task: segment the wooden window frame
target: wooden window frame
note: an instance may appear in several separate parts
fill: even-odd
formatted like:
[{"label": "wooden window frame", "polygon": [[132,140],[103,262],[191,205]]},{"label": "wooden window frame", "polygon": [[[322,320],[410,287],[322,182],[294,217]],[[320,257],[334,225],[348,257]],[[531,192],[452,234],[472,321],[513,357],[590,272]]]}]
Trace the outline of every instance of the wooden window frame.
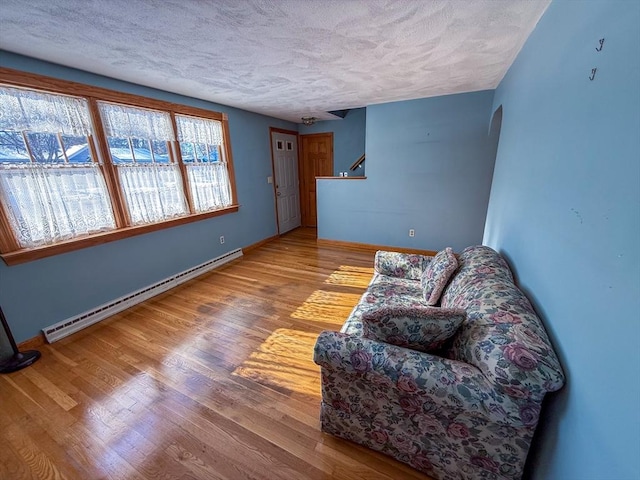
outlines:
[{"label": "wooden window frame", "polygon": [[[0,257],[10,266],[130,237],[236,212],[239,210],[227,114],[222,113],[84,84],[0,67],[0,84],[86,98],[88,102],[92,122],[94,127],[93,140],[88,141],[93,154],[98,153],[102,161],[101,166],[109,194],[117,228],[111,231],[83,236],[49,245],[31,248],[20,248],[3,207],[0,203]],[[225,208],[203,213],[194,213],[189,190],[184,190],[190,213],[184,216],[160,222],[137,226],[131,226],[115,167],[112,162],[97,103],[103,101],[169,112],[177,139],[177,131],[175,119],[176,114],[188,115],[221,122],[223,135],[223,157],[226,161],[231,191],[231,205]],[[181,172],[183,183],[187,182],[185,165],[176,139],[172,146]]]}]

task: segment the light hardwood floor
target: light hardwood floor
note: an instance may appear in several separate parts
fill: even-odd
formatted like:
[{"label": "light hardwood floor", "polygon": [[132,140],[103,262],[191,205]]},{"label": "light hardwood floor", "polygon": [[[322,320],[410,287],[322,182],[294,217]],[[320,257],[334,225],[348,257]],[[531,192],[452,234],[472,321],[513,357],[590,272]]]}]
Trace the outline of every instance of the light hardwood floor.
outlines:
[{"label": "light hardwood floor", "polygon": [[314,229],[299,229],[250,252],[242,258],[58,342],[41,347],[43,358],[31,367],[9,375],[0,375],[0,480],[27,479],[349,479],[429,479],[399,462],[360,446],[322,433],[319,428],[320,372],[311,357],[316,336],[322,329],[338,329],[364,290],[372,274],[373,252],[316,245]]}]

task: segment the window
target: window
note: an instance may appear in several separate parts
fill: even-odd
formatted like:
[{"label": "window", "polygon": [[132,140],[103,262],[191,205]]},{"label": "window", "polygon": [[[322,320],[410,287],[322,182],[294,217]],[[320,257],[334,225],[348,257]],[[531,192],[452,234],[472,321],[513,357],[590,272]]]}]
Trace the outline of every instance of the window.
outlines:
[{"label": "window", "polygon": [[190,191],[195,211],[200,213],[225,207],[231,205],[231,193],[228,172],[222,149],[223,143],[222,126],[220,122],[216,121],[179,115],[176,115],[176,121],[181,154],[185,163]]},{"label": "window", "polygon": [[42,93],[12,88],[0,88],[0,195],[7,219],[19,247],[26,248],[49,245],[78,236],[115,229],[116,224],[101,166],[93,154],[92,132],[87,101],[80,98]]},{"label": "window", "polygon": [[10,70],[0,67],[0,255],[9,265],[215,216],[238,210],[226,116],[220,113]]},{"label": "window", "polygon": [[184,194],[179,166],[172,158],[170,144],[174,137],[169,113],[102,102],[98,103],[112,162],[115,166],[131,224],[136,225],[158,222],[185,215],[189,212]]}]

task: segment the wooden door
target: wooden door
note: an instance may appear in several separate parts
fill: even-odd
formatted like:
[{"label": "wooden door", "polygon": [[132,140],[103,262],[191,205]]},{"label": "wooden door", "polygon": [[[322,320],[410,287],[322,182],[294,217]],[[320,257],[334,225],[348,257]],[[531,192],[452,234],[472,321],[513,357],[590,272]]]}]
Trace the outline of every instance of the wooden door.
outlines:
[{"label": "wooden door", "polygon": [[300,190],[299,184],[297,135],[272,130],[271,134],[275,188],[278,229],[279,234],[285,233],[301,225]]},{"label": "wooden door", "polygon": [[304,135],[300,136],[301,146],[301,178],[302,220],[303,225],[313,227],[317,226],[316,181],[316,177],[321,176],[333,176],[333,132],[328,133],[324,133]]}]

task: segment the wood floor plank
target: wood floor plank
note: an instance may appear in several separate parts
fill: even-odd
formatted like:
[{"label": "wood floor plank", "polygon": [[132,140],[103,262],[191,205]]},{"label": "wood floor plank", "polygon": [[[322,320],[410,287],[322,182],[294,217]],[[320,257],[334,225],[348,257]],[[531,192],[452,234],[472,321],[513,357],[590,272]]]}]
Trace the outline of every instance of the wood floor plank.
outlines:
[{"label": "wood floor plank", "polygon": [[338,330],[372,278],[373,255],[370,251],[317,245],[315,229],[301,228],[250,251],[245,256],[55,343],[41,347],[42,359],[25,370],[0,377],[0,445],[0,479],[146,479],[295,480],[428,480],[427,476],[374,451],[321,432],[319,420],[320,390],[319,367],[312,362],[314,340],[323,329]]},{"label": "wood floor plank", "polygon": [[77,402],[49,380],[35,369],[26,369],[23,373],[27,378],[52,399],[62,408],[67,411],[71,409],[77,405]]},{"label": "wood floor plank", "polygon": [[[0,478],[39,479],[50,473],[55,477],[61,477],[56,472],[60,469],[65,472],[65,478],[77,479],[76,471],[92,472],[90,479],[105,477],[103,468],[96,469],[96,456],[92,457],[90,462],[78,461],[74,452],[83,439],[91,438],[89,445],[99,444],[92,432],[90,434],[82,425],[62,419],[53,410],[43,415],[38,404],[31,402],[24,402],[20,393],[15,390],[3,389],[2,411],[12,420],[11,428],[3,428],[0,434],[3,444],[22,458],[23,469],[19,475]],[[116,469],[118,474],[126,472],[130,477],[135,478],[135,471],[120,462]],[[105,450],[104,443],[101,451]]]}]

